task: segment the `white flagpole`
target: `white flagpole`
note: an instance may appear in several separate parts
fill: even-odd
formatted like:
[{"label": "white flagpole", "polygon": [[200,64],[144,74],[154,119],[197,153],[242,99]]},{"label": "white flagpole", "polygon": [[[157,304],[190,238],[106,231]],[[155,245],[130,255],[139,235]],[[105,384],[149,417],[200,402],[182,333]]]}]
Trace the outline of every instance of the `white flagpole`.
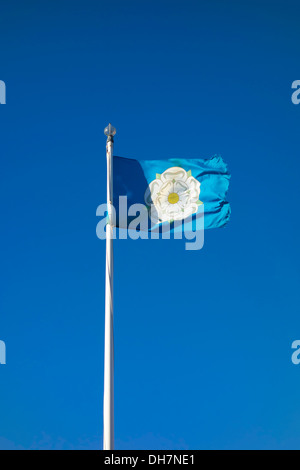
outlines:
[{"label": "white flagpole", "polygon": [[114,348],[113,325],[113,226],[114,222],[112,209],[113,199],[113,148],[114,136],[117,130],[110,124],[105,128],[104,132],[107,137],[106,151],[107,161],[107,202],[108,220],[106,228],[106,281],[105,304],[105,348],[104,371],[104,391],[103,414],[103,450],[114,450]]}]

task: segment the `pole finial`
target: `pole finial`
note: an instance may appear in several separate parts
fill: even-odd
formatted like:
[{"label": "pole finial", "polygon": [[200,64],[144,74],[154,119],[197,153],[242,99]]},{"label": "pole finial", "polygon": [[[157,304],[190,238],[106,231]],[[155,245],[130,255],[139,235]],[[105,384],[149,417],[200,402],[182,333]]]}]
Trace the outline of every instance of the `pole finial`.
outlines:
[{"label": "pole finial", "polygon": [[104,134],[107,136],[108,140],[113,140],[114,134],[115,136],[116,132],[115,126],[114,128],[109,122],[109,124],[104,130]]}]

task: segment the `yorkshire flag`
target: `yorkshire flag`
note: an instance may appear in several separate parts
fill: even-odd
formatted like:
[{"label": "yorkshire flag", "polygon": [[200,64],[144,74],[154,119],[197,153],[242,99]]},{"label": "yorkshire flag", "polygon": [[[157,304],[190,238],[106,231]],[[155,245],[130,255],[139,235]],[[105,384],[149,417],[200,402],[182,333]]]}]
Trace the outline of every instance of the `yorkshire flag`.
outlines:
[{"label": "yorkshire flag", "polygon": [[114,164],[113,169],[114,198],[113,203],[116,210],[116,226],[122,228],[128,228],[130,221],[134,219],[134,215],[124,218],[119,216],[119,210],[120,196],[127,196],[127,208],[135,204],[143,205],[149,217],[149,231],[164,225],[169,225],[172,232],[176,221],[182,221],[190,224],[193,231],[197,217],[204,217],[204,228],[212,228],[223,227],[228,221],[230,217],[230,205],[226,199],[230,177],[227,166],[219,155],[208,159],[137,160],[115,156],[113,160]]}]

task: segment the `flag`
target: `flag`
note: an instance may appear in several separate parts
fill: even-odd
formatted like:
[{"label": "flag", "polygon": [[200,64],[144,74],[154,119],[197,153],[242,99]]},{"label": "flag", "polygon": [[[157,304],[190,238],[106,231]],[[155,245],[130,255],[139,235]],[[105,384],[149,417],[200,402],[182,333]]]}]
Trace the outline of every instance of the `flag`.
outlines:
[{"label": "flag", "polygon": [[116,156],[112,159],[114,163],[113,170],[113,204],[116,210],[116,226],[120,228],[128,228],[130,222],[134,219],[134,215],[124,218],[119,216],[119,196],[126,196],[128,208],[134,204],[139,204],[144,206],[153,224],[149,223],[149,231],[153,230],[162,225],[169,225],[172,232],[175,221],[188,221],[192,225],[197,217],[204,214],[204,228],[215,228],[224,226],[229,220],[231,211],[230,206],[226,199],[230,177],[227,166],[219,155],[208,159],[181,159],[155,160],[138,160]]}]

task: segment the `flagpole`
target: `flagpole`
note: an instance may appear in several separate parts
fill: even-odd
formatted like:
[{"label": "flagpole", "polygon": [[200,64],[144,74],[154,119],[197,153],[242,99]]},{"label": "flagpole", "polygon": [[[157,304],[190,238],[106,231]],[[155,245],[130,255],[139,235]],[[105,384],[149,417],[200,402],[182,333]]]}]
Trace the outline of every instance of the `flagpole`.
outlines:
[{"label": "flagpole", "polygon": [[114,136],[117,130],[110,124],[105,128],[104,132],[107,137],[106,149],[107,165],[107,205],[108,219],[106,227],[106,276],[105,307],[105,347],[104,370],[104,389],[103,412],[103,450],[114,450],[114,348],[113,325],[113,222],[113,214],[112,210],[113,198],[113,152]]}]

